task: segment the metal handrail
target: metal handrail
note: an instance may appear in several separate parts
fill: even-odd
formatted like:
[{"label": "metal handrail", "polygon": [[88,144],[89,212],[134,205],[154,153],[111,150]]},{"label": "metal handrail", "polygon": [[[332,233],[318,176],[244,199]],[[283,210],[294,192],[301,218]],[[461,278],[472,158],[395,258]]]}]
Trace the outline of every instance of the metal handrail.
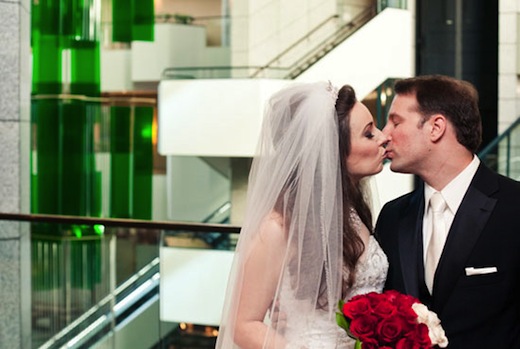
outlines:
[{"label": "metal handrail", "polygon": [[273,64],[278,61],[286,54],[299,44],[303,42],[309,38],[309,37],[331,21],[336,20],[340,17],[336,14],[331,16],[324,21],[319,24],[305,35],[292,44],[280,53],[270,61],[264,65],[258,68],[258,70],[251,75],[251,79],[255,77],[264,70],[269,68]]},{"label": "metal handrail", "polygon": [[498,136],[477,154],[479,158],[483,158],[489,154],[501,141],[507,137],[509,137],[512,132],[520,123],[520,117],[510,125],[503,133]]},{"label": "metal handrail", "polygon": [[[301,61],[319,51],[323,48],[332,45],[323,55],[329,52],[341,42],[343,41],[357,29],[367,22],[367,18],[371,19],[376,12],[377,8],[376,9],[377,4],[374,2],[350,21],[350,22],[344,24],[323,42],[319,45],[304,55],[299,61]],[[340,18],[337,14],[328,18],[310,31],[305,35],[292,44],[266,64],[251,75],[252,79],[266,69],[272,69],[271,65],[272,65],[279,61],[286,54],[313,35],[316,32],[331,21]],[[290,72],[298,70],[298,64],[294,64],[293,67],[289,67]],[[287,78],[294,78],[290,73]]]},{"label": "metal handrail", "polygon": [[309,51],[305,54],[295,63],[289,68],[289,72],[286,78],[294,79],[313,64],[332,50],[344,41],[365,24],[376,15],[376,4],[374,3],[356,16],[353,20],[343,25],[326,39],[322,41],[320,45]]},{"label": "metal handrail", "polygon": [[114,227],[126,227],[165,230],[179,230],[201,232],[209,232],[213,233],[216,231],[223,233],[240,233],[240,227],[226,224],[217,224],[197,223],[174,221],[157,221],[133,219],[106,218],[60,215],[38,214],[6,213],[0,213],[0,220],[52,223],[72,224],[99,225]]}]

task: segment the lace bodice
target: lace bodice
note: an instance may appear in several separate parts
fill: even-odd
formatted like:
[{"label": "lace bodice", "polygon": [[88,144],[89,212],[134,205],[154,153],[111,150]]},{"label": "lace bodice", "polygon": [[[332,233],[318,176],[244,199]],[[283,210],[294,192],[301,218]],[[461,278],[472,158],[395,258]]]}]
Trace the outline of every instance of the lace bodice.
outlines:
[{"label": "lace bodice", "polygon": [[[370,235],[366,253],[361,259],[356,268],[356,276],[355,283],[349,291],[345,301],[356,295],[363,294],[374,291],[381,292],[385,283],[388,270],[388,261],[386,256],[373,235]],[[361,223],[357,214],[353,213],[354,219],[354,223],[357,229],[360,229]],[[348,271],[344,269],[345,279]]]},{"label": "lace bodice", "polygon": [[346,299],[347,300],[356,295],[364,294],[370,292],[381,292],[385,283],[388,269],[388,263],[387,258],[378,243],[373,236],[370,236],[367,252],[364,259],[361,260],[356,269],[356,282],[350,290]]},{"label": "lace bodice", "polygon": [[[354,347],[354,340],[347,336],[344,330],[337,325],[335,319],[334,314],[329,315],[323,310],[318,310],[308,304],[303,300],[293,298],[289,287],[283,287],[282,293],[281,297],[289,304],[292,309],[299,309],[297,314],[287,313],[287,327],[285,331],[285,337],[288,342],[286,349],[350,349]],[[373,236],[370,236],[366,251],[358,263],[356,270],[356,276],[355,283],[348,294],[345,300],[349,299],[356,295],[363,294],[374,291],[380,293],[383,289],[388,269],[388,262],[386,256]]]}]

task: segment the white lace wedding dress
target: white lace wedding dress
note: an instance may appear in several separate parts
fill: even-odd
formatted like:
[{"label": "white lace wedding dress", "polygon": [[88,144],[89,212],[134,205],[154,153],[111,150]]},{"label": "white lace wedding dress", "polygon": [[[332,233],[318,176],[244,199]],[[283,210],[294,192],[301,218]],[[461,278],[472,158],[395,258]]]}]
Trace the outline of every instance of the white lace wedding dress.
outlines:
[{"label": "white lace wedding dress", "polygon": [[[282,287],[281,297],[285,298],[284,302],[292,303],[291,309],[295,309],[294,305],[300,310],[295,314],[287,313],[287,322],[288,326],[285,330],[284,336],[288,343],[285,349],[349,349],[354,348],[355,341],[346,335],[345,331],[336,324],[335,317],[330,318],[325,311],[312,308],[305,300],[297,299],[293,296],[290,287]],[[383,288],[387,274],[388,268],[388,262],[386,256],[379,245],[375,238],[371,234],[366,252],[357,265],[355,283],[346,298],[346,301],[356,295],[363,294],[374,291],[381,292]]]}]

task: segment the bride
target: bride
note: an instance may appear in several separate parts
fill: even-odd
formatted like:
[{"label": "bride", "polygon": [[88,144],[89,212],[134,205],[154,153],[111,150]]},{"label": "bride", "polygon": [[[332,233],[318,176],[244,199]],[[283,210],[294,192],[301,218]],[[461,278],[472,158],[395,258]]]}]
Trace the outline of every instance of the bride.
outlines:
[{"label": "bride", "polygon": [[381,172],[387,139],[374,125],[373,117],[365,106],[357,100],[353,88],[346,84],[339,91],[329,83],[293,84],[272,96],[266,109],[258,151],[251,169],[245,221],[241,231],[229,284],[216,349],[290,348],[311,349],[353,348],[354,343],[334,321],[339,298],[346,300],[357,294],[382,290],[388,267],[387,259],[372,235],[372,216],[362,191],[362,178]]}]

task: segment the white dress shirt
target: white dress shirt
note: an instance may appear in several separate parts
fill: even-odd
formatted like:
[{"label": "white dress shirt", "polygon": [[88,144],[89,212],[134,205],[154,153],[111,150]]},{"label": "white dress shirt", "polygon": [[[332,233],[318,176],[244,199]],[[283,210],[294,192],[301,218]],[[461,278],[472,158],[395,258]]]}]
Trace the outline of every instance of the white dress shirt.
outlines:
[{"label": "white dress shirt", "polygon": [[[447,204],[447,208],[444,212],[444,221],[446,225],[445,231],[449,232],[452,223],[455,215],[464,197],[475,174],[479,166],[480,162],[479,158],[475,154],[473,159],[468,166],[443,188],[440,192]],[[432,229],[430,216],[431,214],[428,203],[432,195],[436,190],[427,184],[425,183],[424,189],[425,209],[423,221],[423,257],[425,262],[427,247],[432,231]],[[443,245],[445,242],[447,237],[447,233],[443,238]]]}]

